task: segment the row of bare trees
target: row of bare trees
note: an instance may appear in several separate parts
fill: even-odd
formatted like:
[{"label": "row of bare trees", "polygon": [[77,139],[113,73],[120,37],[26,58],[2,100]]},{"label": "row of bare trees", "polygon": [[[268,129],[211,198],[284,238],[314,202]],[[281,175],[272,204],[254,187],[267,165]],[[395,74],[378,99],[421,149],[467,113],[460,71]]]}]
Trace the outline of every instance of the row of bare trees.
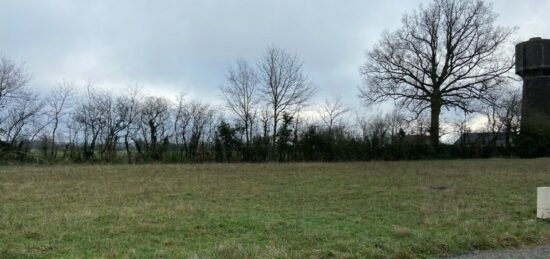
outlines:
[{"label": "row of bare trees", "polygon": [[207,131],[212,129],[216,110],[209,105],[199,102],[184,102],[182,98],[177,105],[167,98],[142,94],[139,87],[127,87],[121,95],[90,85],[78,88],[74,83],[63,81],[42,99],[27,87],[29,76],[22,66],[4,58],[0,63],[0,153],[3,159],[19,159],[40,152],[42,159],[69,159],[73,161],[111,161],[117,159],[124,151],[129,162],[140,160],[161,160],[171,144],[171,138],[175,138],[175,145],[180,150],[185,150],[186,158],[194,159],[200,146],[212,134]]},{"label": "row of bare trees", "polygon": [[[151,160],[202,161],[215,157],[217,145],[231,145],[222,149],[235,154],[240,153],[240,160],[248,161],[290,159],[291,150],[299,140],[300,130],[310,126],[300,113],[308,104],[316,89],[302,71],[302,62],[297,57],[277,48],[269,48],[255,66],[241,60],[227,70],[227,83],[221,88],[230,116],[224,116],[222,109],[203,102],[187,100],[182,93],[174,99],[144,94],[137,86],[126,87],[124,91],[114,92],[90,84],[79,86],[69,81],[61,82],[42,98],[26,86],[30,78],[24,67],[6,59],[2,59],[0,97],[1,110],[0,127],[1,154],[3,159],[20,159],[32,157],[47,160],[93,161],[113,161],[125,157],[128,162]],[[343,130],[343,116],[350,109],[340,100],[326,101],[319,111],[320,124],[326,125],[330,137],[338,130]],[[226,123],[223,119],[229,119],[231,123]]]},{"label": "row of bare trees", "polygon": [[[512,55],[506,48],[515,29],[496,25],[496,16],[490,4],[482,0],[435,0],[430,4],[404,16],[402,28],[390,33],[384,33],[379,43],[367,53],[366,61],[359,71],[364,81],[359,97],[368,105],[395,101],[399,112],[362,119],[350,119],[350,108],[341,100],[332,98],[317,108],[317,114],[314,119],[305,117],[305,110],[311,110],[311,100],[318,89],[304,72],[302,59],[279,48],[269,47],[255,63],[240,59],[227,68],[226,81],[221,88],[227,114],[222,109],[203,102],[187,100],[182,93],[174,99],[145,94],[136,87],[127,87],[123,94],[100,89],[90,84],[79,90],[71,82],[62,82],[43,99],[27,87],[30,77],[23,67],[5,58],[0,60],[0,153],[3,157],[20,158],[39,150],[49,159],[68,158],[74,161],[112,161],[124,154],[129,162],[149,160],[192,161],[219,160],[249,161],[315,159],[328,160],[365,158],[361,154],[392,147],[391,152],[403,152],[403,145],[412,143],[428,145],[424,138],[429,136],[429,146],[435,152],[440,152],[441,131],[451,131],[442,127],[441,118],[444,110],[483,114],[487,119],[486,131],[494,136],[490,143],[495,145],[501,132],[506,134],[506,147],[512,146],[513,139],[519,131],[520,95],[516,90],[506,90],[510,82],[509,73],[513,66]],[[459,136],[470,131],[469,126],[473,123],[458,120],[454,127]]]},{"label": "row of bare trees", "polygon": [[[172,99],[161,96],[146,95],[139,86],[128,86],[123,91],[115,93],[92,85],[78,86],[68,81],[63,81],[42,98],[27,87],[28,75],[24,68],[7,59],[2,60],[1,75],[0,152],[2,159],[40,159],[50,161],[155,161],[253,161],[280,160],[353,160],[383,158],[408,158],[402,151],[411,146],[428,147],[429,120],[421,118],[412,119],[399,111],[368,118],[360,114],[353,118],[350,108],[341,99],[335,98],[309,109],[318,111],[313,116],[307,117],[302,113],[315,89],[303,74],[299,60],[281,50],[269,49],[255,67],[241,59],[227,69],[227,82],[221,89],[229,115],[220,107],[213,106],[207,103],[186,99],[183,93]],[[502,90],[491,95],[480,110],[488,119],[487,132],[506,132],[510,139],[517,135],[519,124],[520,93],[512,90]],[[457,124],[457,133],[469,132],[467,123]],[[261,69],[268,66],[267,62],[281,67],[268,70]],[[279,58],[290,59],[295,61],[275,61]],[[272,71],[275,75],[270,75],[265,71]]]},{"label": "row of bare trees", "polygon": [[83,152],[78,153],[78,158],[86,161],[98,159],[108,161],[116,158],[121,150],[125,151],[128,162],[152,160],[156,161],[167,160],[167,151],[173,149],[178,150],[174,155],[180,155],[179,159],[193,161],[197,159],[197,154],[201,144],[208,142],[207,138],[212,137],[211,132],[216,114],[216,110],[209,105],[197,101],[185,102],[182,95],[176,103],[163,96],[141,95],[139,87],[129,87],[122,95],[116,96],[111,92],[88,86],[85,93],[77,103],[69,123],[74,125],[73,134],[77,139],[73,139],[68,143],[70,147],[75,147]]},{"label": "row of bare trees", "polygon": [[[121,93],[114,93],[89,84],[83,87],[67,81],[62,82],[43,99],[26,87],[30,78],[24,68],[7,59],[3,59],[1,68],[0,107],[2,112],[0,124],[3,155],[11,154],[10,149],[29,153],[39,142],[42,153],[49,158],[57,159],[61,151],[62,157],[80,161],[111,160],[120,155],[120,147],[123,146],[128,161],[143,160],[163,160],[167,150],[175,150],[174,156],[192,161],[199,160],[199,151],[214,143],[216,127],[223,115],[218,108],[199,101],[187,101],[181,93],[174,101],[164,97],[143,95],[137,87],[128,87]],[[227,84],[221,89],[228,108],[236,119],[235,134],[244,139],[244,160],[251,160],[253,139],[259,136],[258,121],[263,122],[262,140],[267,159],[275,159],[278,149],[279,125],[285,115],[297,122],[297,115],[317,89],[307,78],[302,69],[302,62],[298,57],[278,48],[269,48],[255,67],[241,60],[228,69]]]}]

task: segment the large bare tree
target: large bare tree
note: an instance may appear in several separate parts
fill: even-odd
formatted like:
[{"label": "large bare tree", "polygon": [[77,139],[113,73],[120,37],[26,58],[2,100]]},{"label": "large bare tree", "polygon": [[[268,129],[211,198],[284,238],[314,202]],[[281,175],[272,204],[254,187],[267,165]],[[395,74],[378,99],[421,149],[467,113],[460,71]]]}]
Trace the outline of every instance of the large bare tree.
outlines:
[{"label": "large bare tree", "polygon": [[258,66],[258,75],[260,79],[260,90],[271,109],[272,117],[272,137],[273,151],[275,151],[277,140],[277,132],[278,122],[281,120],[284,113],[292,113],[291,110],[301,106],[309,100],[316,91],[316,87],[308,80],[303,71],[303,62],[296,56],[292,55],[281,49],[273,48],[268,48]]},{"label": "large bare tree", "polygon": [[250,160],[251,156],[251,143],[253,135],[253,128],[258,112],[258,102],[259,102],[257,93],[258,83],[258,78],[253,67],[250,66],[246,60],[241,59],[237,61],[235,65],[228,68],[227,77],[227,85],[222,86],[221,90],[227,106],[234,114],[237,118],[240,125],[243,129],[244,133],[246,150],[245,155],[247,160]]},{"label": "large bare tree", "polygon": [[493,11],[492,6],[483,0],[435,0],[430,4],[414,12],[404,15],[401,29],[391,33],[384,33],[379,43],[367,53],[367,60],[360,70],[364,83],[360,90],[360,97],[369,104],[393,100],[419,114],[430,110],[430,131],[432,146],[437,147],[439,143],[440,129],[439,120],[442,109],[459,109],[470,112],[472,101],[483,99],[486,92],[503,84],[509,71],[513,66],[512,54],[506,53],[509,40],[515,29],[495,25],[497,16]]}]

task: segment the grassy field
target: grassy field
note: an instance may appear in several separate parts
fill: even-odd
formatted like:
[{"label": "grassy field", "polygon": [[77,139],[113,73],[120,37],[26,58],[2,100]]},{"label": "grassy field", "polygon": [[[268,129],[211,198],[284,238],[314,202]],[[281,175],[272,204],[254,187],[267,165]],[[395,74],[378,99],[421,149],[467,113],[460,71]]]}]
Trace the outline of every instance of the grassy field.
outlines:
[{"label": "grassy field", "polygon": [[67,258],[112,257],[166,258],[179,257],[212,258],[403,258],[453,255],[469,251],[550,243],[550,223],[536,220],[536,186],[550,185],[550,159],[535,160],[494,160],[312,164],[265,164],[139,165],[10,166],[0,167],[0,257],[63,257]]}]

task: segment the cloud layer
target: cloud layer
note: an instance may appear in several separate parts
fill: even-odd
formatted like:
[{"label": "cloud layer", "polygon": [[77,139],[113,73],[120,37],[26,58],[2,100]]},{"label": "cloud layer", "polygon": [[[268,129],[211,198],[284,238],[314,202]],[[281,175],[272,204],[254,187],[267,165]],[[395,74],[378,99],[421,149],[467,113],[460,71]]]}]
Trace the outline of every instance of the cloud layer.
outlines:
[{"label": "cloud layer", "polygon": [[[83,82],[89,80],[101,86],[112,88],[123,88],[126,84],[139,82],[147,88],[159,92],[172,92],[185,91],[193,97],[219,103],[218,86],[224,83],[225,68],[239,57],[255,61],[261,56],[266,47],[274,45],[297,54],[303,59],[306,71],[321,90],[317,98],[340,96],[352,105],[357,105],[357,87],[360,83],[358,68],[363,61],[364,51],[373,46],[384,30],[394,30],[399,27],[401,17],[404,12],[413,10],[426,1],[408,1],[396,0],[374,1],[355,0],[339,1],[334,0],[318,1],[311,0],[295,1],[288,0],[190,1],[168,0],[160,1],[130,0],[112,1],[108,0],[88,1],[54,0],[1,0],[0,17],[0,54],[25,63],[34,76],[32,87],[46,90],[62,79]],[[514,1],[500,0],[494,2],[495,11],[500,14],[499,24],[519,27],[517,40],[524,40],[534,36],[550,37],[550,28],[547,21],[547,12],[550,8],[550,2],[543,0]]]}]

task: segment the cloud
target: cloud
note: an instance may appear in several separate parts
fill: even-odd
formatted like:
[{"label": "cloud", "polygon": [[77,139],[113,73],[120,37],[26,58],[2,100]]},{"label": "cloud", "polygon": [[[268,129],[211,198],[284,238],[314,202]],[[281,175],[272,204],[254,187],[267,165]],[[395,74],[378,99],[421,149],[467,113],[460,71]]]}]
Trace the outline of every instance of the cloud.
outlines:
[{"label": "cloud", "polygon": [[[16,1],[3,1],[0,11],[0,54],[25,62],[34,76],[32,86],[45,91],[59,80],[90,81],[116,88],[138,81],[148,88],[177,93],[183,89],[190,95],[208,101],[219,102],[218,87],[224,82],[226,66],[241,56],[252,61],[260,58],[267,46],[275,45],[300,56],[304,62],[304,68],[311,78],[320,88],[317,100],[337,95],[353,106],[358,106],[357,86],[361,83],[358,70],[364,59],[364,51],[375,44],[384,30],[394,30],[400,27],[402,14],[417,8],[419,4],[429,2],[396,0],[376,1],[352,0],[345,1],[327,0],[322,1],[258,0],[225,1],[219,0],[192,1],[166,0],[161,1],[129,0],[112,1],[108,0],[86,1],[58,0],[20,0]],[[547,25],[546,12],[550,7],[549,1],[532,0],[524,1],[499,0],[494,3],[495,10],[500,13],[499,24],[520,27],[517,38],[524,40],[534,36],[550,37],[550,29]]]}]

